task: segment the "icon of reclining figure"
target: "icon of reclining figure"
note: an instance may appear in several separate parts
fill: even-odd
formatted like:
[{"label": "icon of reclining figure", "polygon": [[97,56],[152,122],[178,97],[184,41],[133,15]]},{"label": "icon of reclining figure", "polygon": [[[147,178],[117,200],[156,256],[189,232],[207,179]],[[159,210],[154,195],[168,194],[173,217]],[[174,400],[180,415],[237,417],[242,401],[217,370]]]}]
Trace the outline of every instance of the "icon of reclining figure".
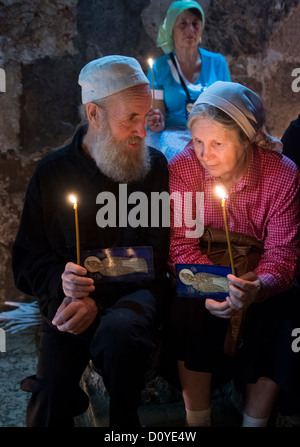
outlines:
[{"label": "icon of reclining figure", "polygon": [[182,269],[179,273],[179,278],[183,284],[192,286],[192,287],[201,292],[228,292],[228,282],[226,277],[222,277],[217,275],[205,272],[199,272],[195,274],[189,269]]},{"label": "icon of reclining figure", "polygon": [[119,276],[133,273],[142,272],[148,273],[148,266],[146,261],[144,258],[132,257],[133,258],[113,256],[105,258],[101,261],[100,259],[95,256],[90,256],[84,260],[84,264],[85,268],[90,272],[94,273],[98,272],[104,276]]}]

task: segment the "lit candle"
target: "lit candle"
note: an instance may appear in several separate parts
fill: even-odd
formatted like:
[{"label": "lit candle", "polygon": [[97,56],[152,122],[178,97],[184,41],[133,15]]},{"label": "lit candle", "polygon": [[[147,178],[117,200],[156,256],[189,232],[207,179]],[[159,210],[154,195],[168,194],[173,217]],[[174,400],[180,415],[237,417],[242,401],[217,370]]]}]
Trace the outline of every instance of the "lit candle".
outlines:
[{"label": "lit candle", "polygon": [[77,260],[77,264],[80,265],[80,254],[79,235],[78,214],[77,205],[77,200],[75,196],[73,195],[72,194],[69,198],[73,205],[75,216],[75,222],[76,240],[76,246]]},{"label": "lit candle", "polygon": [[225,206],[226,202],[226,198],[228,198],[228,197],[225,191],[222,187],[218,186],[216,188],[218,194],[222,200],[222,204],[224,220],[226,236],[227,240],[229,254],[232,272],[233,275],[235,275],[235,271],[234,266],[232,254],[231,245],[229,237],[228,229],[227,225],[226,210]]},{"label": "lit candle", "polygon": [[155,108],[155,92],[154,85],[153,68],[153,62],[152,58],[149,58],[148,61],[151,71],[152,83],[152,90],[153,104],[153,108]]}]

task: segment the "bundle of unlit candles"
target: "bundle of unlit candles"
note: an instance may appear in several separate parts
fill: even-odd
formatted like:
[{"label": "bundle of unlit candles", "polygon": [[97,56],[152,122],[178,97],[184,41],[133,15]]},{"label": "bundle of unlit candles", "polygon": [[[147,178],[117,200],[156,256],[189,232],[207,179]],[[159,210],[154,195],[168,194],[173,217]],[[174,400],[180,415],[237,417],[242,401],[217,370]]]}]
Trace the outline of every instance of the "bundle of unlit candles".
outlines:
[{"label": "bundle of unlit candles", "polygon": [[9,306],[13,306],[15,309],[7,311],[0,313],[0,328],[4,329],[7,332],[15,333],[19,331],[24,330],[32,326],[40,325],[39,324],[41,320],[40,311],[37,302],[35,301],[31,303],[6,301],[4,304]]}]

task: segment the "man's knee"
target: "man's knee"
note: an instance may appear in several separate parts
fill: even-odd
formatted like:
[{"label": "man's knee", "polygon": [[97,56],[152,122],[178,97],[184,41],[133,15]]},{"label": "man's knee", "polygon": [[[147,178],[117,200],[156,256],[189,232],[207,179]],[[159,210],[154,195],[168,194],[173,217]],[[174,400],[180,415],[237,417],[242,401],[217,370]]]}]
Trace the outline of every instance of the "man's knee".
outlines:
[{"label": "man's knee", "polygon": [[151,325],[141,310],[140,314],[129,308],[119,307],[109,311],[101,321],[95,333],[93,341],[91,345],[91,355],[94,361],[105,352],[110,353],[114,352],[114,355],[122,356],[126,355],[128,356],[130,352],[148,351],[154,347],[153,342]]}]

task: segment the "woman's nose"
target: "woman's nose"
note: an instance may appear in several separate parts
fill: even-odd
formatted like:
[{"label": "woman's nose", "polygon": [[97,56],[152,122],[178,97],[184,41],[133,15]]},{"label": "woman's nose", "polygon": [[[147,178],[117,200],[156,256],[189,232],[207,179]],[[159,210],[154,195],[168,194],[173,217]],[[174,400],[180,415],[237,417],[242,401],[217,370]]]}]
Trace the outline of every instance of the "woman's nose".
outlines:
[{"label": "woman's nose", "polygon": [[201,156],[204,161],[211,159],[213,155],[211,149],[210,150],[209,145],[206,145],[202,144],[201,152]]},{"label": "woman's nose", "polygon": [[195,31],[195,27],[194,27],[193,23],[188,23],[186,26],[186,30],[191,31]]}]

